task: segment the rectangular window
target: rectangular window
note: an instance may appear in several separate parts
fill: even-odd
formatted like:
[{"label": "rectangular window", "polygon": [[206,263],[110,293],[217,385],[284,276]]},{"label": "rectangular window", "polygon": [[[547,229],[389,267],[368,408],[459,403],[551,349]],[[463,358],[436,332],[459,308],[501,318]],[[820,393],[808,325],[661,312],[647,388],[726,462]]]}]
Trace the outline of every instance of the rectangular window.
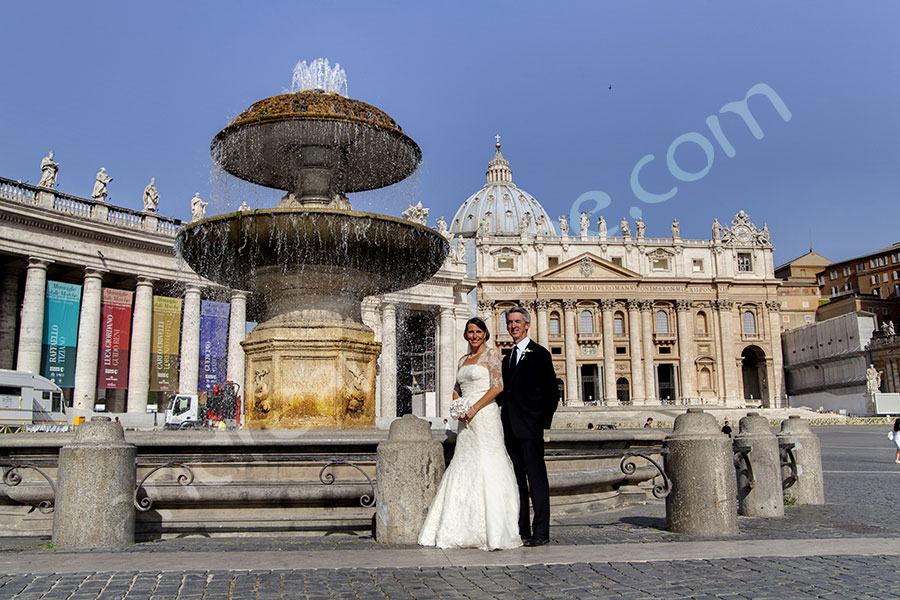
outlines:
[{"label": "rectangular window", "polygon": [[752,272],[752,255],[749,253],[739,252],[737,255],[737,260],[738,272]]},{"label": "rectangular window", "polygon": [[616,355],[626,355],[627,353],[627,347],[623,346],[616,346],[615,351]]},{"label": "rectangular window", "polygon": [[657,271],[669,271],[669,262],[668,258],[662,257],[664,258],[653,258],[651,262],[651,266],[652,270]]},{"label": "rectangular window", "polygon": [[894,271],[892,275],[893,280],[898,280],[896,279],[900,278],[900,271]]},{"label": "rectangular window", "polygon": [[857,273],[864,271],[865,267],[864,263],[860,263],[856,265],[856,269]]},{"label": "rectangular window", "polygon": [[833,295],[837,295],[839,291],[837,286],[832,286],[831,289],[831,294]]},{"label": "rectangular window", "polygon": [[851,274],[851,270],[849,266],[845,266],[843,269],[843,274],[844,276],[848,276]]},{"label": "rectangular window", "polygon": [[703,259],[693,259],[692,264],[694,274],[695,273],[702,273],[704,270],[704,266]]},{"label": "rectangular window", "polygon": [[852,288],[852,284],[849,281],[844,284],[843,289],[845,291],[850,291],[854,288]]},{"label": "rectangular window", "polygon": [[803,301],[802,300],[801,305],[804,308],[808,308],[809,306],[809,302],[807,301]]},{"label": "rectangular window", "polygon": [[836,270],[832,270],[829,275],[829,277],[831,280],[835,280],[837,277],[837,272]]},{"label": "rectangular window", "polygon": [[879,282],[879,278],[878,274],[876,274],[871,276],[871,280],[870,278],[872,284],[878,284]]},{"label": "rectangular window", "polygon": [[549,322],[550,335],[560,335],[560,321],[558,317],[552,316]]},{"label": "rectangular window", "polygon": [[614,334],[619,335],[624,335],[624,319],[620,316],[615,316],[614,319]]},{"label": "rectangular window", "polygon": [[895,284],[894,289],[894,291],[895,295],[900,296],[900,284]]},{"label": "rectangular window", "polygon": [[612,263],[618,266],[623,266],[623,257],[619,256],[615,256],[610,259]]},{"label": "rectangular window", "polygon": [[514,270],[514,259],[511,257],[499,257],[497,260],[497,268],[500,270]]},{"label": "rectangular window", "polygon": [[659,354],[671,354],[671,348],[668,346],[661,346],[658,348]]},{"label": "rectangular window", "polygon": [[820,274],[817,278],[817,282],[820,286],[824,285],[824,277],[821,275]]},{"label": "rectangular window", "polygon": [[783,317],[783,322],[790,322],[790,315],[786,314],[784,314]]},{"label": "rectangular window", "polygon": [[561,355],[562,353],[562,348],[558,346],[553,346],[555,347],[551,347],[551,354],[554,355]]},{"label": "rectangular window", "polygon": [[876,296],[880,297],[880,288],[876,287],[872,289],[872,294]]},{"label": "rectangular window", "polygon": [[559,257],[551,256],[552,257],[548,257],[548,268],[556,267],[559,263]]}]

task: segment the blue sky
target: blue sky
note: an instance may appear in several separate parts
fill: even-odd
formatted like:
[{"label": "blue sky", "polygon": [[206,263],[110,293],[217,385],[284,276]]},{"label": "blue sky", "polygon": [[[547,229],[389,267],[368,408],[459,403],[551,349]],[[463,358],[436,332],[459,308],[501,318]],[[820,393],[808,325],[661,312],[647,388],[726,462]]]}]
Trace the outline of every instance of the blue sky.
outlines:
[{"label": "blue sky", "polygon": [[[229,120],[253,102],[288,89],[294,63],[322,56],[341,63],[348,76],[349,95],[384,109],[419,143],[425,157],[420,171],[404,183],[351,200],[356,208],[398,215],[412,200],[450,219],[461,203],[481,186],[498,132],[516,183],[536,197],[553,217],[570,212],[585,192],[604,192],[612,200],[601,212],[612,224],[640,209],[650,236],[667,236],[672,218],[679,218],[682,237],[709,237],[713,217],[726,224],[743,208],[757,225],[769,224],[779,264],[807,252],[810,245],[832,260],[846,259],[898,241],[900,61],[896,35],[900,4],[889,2],[483,2],[47,2],[4,5],[3,92],[0,96],[0,176],[37,183],[41,158],[52,148],[60,165],[59,190],[87,197],[101,165],[115,178],[108,188],[112,204],[140,209],[142,188],[155,176],[163,214],[186,219],[194,191],[210,202],[209,215],[235,208],[243,198],[256,207],[275,205],[278,195],[220,181],[213,173],[208,142]],[[786,122],[761,95],[748,102],[764,136],[758,140],[736,114],[718,112],[762,82],[774,90],[792,114]],[[711,162],[697,143],[679,144],[673,159],[683,171],[706,174],[681,182],[667,168],[667,151],[675,139],[693,132],[711,142]],[[652,205],[637,198],[629,181],[636,163],[650,153],[656,158],[640,171],[641,185],[657,194],[678,186],[672,198]],[[705,121],[716,114],[735,155],[727,157]]]}]

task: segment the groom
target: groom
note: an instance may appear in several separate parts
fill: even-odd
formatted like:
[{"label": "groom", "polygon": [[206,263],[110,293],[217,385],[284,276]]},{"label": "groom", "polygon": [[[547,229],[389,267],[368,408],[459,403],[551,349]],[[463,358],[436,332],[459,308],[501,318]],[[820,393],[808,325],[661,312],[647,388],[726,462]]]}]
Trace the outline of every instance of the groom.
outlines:
[{"label": "groom", "polygon": [[[514,468],[520,496],[519,529],[525,546],[539,546],[549,542],[550,507],[548,478],[544,456],[543,430],[550,427],[559,396],[551,356],[549,350],[529,339],[530,315],[524,308],[516,307],[505,312],[507,328],[515,344],[502,363],[503,391],[499,398],[506,447]],[[529,489],[534,512],[533,522],[529,522]]]}]

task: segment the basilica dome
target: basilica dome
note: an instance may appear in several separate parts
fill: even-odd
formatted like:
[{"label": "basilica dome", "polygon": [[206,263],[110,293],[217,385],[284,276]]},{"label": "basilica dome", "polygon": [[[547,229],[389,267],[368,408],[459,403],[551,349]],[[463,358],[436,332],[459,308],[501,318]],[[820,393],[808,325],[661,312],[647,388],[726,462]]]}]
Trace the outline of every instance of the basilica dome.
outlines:
[{"label": "basilica dome", "polygon": [[483,187],[467,199],[458,210],[450,225],[450,233],[464,237],[474,237],[481,227],[482,234],[500,235],[507,234],[519,235],[523,232],[534,235],[556,236],[556,230],[550,217],[536,199],[513,183],[509,163],[500,153],[500,143],[497,141],[495,154],[486,173],[487,181]]}]

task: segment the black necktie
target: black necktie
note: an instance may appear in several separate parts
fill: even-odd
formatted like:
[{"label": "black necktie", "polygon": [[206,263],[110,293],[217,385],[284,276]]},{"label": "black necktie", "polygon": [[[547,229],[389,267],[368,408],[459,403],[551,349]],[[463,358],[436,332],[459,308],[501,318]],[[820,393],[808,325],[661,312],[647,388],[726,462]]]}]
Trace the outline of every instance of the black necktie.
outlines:
[{"label": "black necktie", "polygon": [[517,345],[514,345],[512,350],[510,354],[510,367],[514,369],[517,365]]}]

